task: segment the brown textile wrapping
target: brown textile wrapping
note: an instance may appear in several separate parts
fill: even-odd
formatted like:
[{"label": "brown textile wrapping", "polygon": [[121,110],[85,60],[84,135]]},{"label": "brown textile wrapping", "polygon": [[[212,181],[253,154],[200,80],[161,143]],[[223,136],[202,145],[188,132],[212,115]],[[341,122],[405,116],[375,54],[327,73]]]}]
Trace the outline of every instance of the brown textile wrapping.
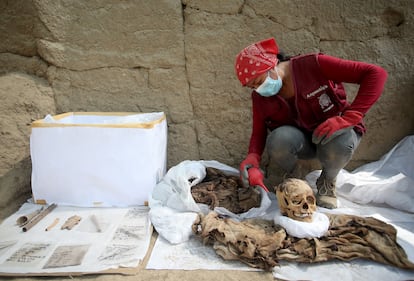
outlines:
[{"label": "brown textile wrapping", "polygon": [[206,170],[206,175],[202,182],[195,185],[191,189],[191,193],[195,201],[195,202],[209,205],[210,209],[214,209],[216,207],[223,207],[236,214],[243,213],[255,207],[260,207],[261,200],[261,196],[260,192],[252,188],[247,188],[243,186],[240,180],[237,176],[227,175],[215,168],[208,167]]},{"label": "brown textile wrapping", "polygon": [[406,269],[414,270],[414,264],[409,261],[404,250],[396,241],[396,230],[393,226],[372,217],[361,217],[350,215],[339,215],[327,214],[330,221],[330,226],[326,235],[320,238],[296,238],[287,234],[285,230],[271,221],[253,219],[240,222],[221,217],[214,211],[205,216],[200,215],[198,219],[193,225],[193,232],[202,239],[205,244],[212,245],[217,254],[228,260],[238,260],[252,267],[270,270],[282,260],[307,263],[316,263],[336,259],[347,261],[359,258],[366,259]]}]

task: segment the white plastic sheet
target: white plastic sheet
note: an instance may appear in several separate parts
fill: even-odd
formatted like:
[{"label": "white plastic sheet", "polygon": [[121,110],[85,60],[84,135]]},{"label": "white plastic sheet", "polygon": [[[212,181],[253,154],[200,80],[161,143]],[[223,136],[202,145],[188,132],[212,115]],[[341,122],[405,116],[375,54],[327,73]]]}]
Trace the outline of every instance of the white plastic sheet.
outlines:
[{"label": "white plastic sheet", "polygon": [[[206,167],[211,167],[219,169],[227,174],[238,175],[238,170],[215,161],[191,161],[187,160],[180,163],[169,170],[163,179],[154,189],[151,197],[149,200],[150,211],[149,215],[152,223],[159,234],[169,242],[175,244],[184,242],[189,240],[192,232],[191,227],[198,213],[207,213],[209,210],[208,205],[196,203],[193,198],[191,192],[191,187],[201,182],[206,175]],[[271,204],[271,201],[265,192],[261,190],[262,198],[260,207],[251,209],[245,213],[239,214],[235,214],[223,208],[215,208],[215,211],[232,217],[236,219],[243,219],[257,217],[263,215]]]},{"label": "white plastic sheet", "polygon": [[[337,190],[340,195],[354,202],[362,204],[373,203],[382,204],[384,203],[394,208],[409,212],[414,213],[414,136],[407,136],[396,145],[386,154],[379,160],[362,166],[349,173],[345,170],[341,170],[337,178]],[[320,171],[314,171],[307,176],[307,180],[314,186]]]},{"label": "white plastic sheet", "polygon": [[[339,280],[343,281],[368,280],[414,280],[414,272],[367,260],[358,259],[350,261],[343,261],[335,260],[311,264],[282,261],[272,269],[274,277],[281,280],[315,280],[322,281]],[[174,245],[160,237],[156,241],[147,265],[147,269],[190,270],[204,269],[209,270],[236,270],[250,271],[255,269],[236,261],[226,261],[213,252],[212,246],[203,246],[199,240],[192,235],[189,240]],[[394,208],[356,204],[340,196],[339,201],[340,208],[333,211],[318,207],[318,211],[324,213],[349,214],[361,216],[371,216],[393,225],[397,230],[397,241],[404,248],[410,261],[414,262],[414,215]],[[271,193],[271,205],[262,218],[272,220],[279,212],[276,196]]]},{"label": "white plastic sheet", "polygon": [[[412,193],[414,186],[407,184],[400,187],[401,179],[413,180],[414,161],[413,148],[414,136],[405,138],[388,153],[378,161],[363,166],[351,173],[342,170],[338,179],[338,209],[330,210],[318,207],[318,212],[326,213],[347,214],[362,216],[371,216],[393,225],[397,230],[397,241],[404,249],[410,261],[414,262],[414,213],[407,212],[414,204]],[[414,280],[414,272],[366,260],[357,259],[349,262],[334,261],[312,264],[285,262],[281,262],[280,266],[274,267],[273,274],[275,278],[286,280],[330,280],[335,279],[347,281],[364,280]],[[200,265],[196,265],[190,262],[196,260],[201,256],[203,260],[203,269],[219,270],[224,269],[230,270],[234,269],[234,264],[229,265],[218,256],[214,257],[206,254],[212,250],[200,248],[200,244],[194,243],[194,237],[187,241],[188,236],[179,234],[182,244],[172,245],[162,239],[157,239],[156,243],[148,263],[148,268],[165,269],[199,269]],[[275,195],[270,193],[271,204],[259,218],[271,220],[280,213]],[[307,176],[307,180],[314,186],[320,171],[314,171]],[[349,191],[355,189],[355,192],[362,192],[366,201],[359,205],[360,198],[353,193],[349,195]],[[392,205],[387,196],[395,193],[399,195],[394,198],[396,203]],[[247,265],[237,270],[252,270]],[[365,188],[369,190],[359,190]],[[389,184],[385,184],[388,180]]]},{"label": "white plastic sheet", "polygon": [[309,238],[320,237],[326,234],[329,228],[329,218],[325,214],[318,212],[313,213],[312,222],[306,222],[298,221],[282,215],[278,212],[274,217],[274,222],[284,228],[288,234],[294,237],[301,238]]}]

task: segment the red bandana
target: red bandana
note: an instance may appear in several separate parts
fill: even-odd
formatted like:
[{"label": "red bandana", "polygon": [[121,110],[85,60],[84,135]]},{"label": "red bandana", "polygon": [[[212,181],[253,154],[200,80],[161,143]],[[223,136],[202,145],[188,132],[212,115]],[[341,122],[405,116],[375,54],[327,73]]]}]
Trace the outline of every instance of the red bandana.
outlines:
[{"label": "red bandana", "polygon": [[270,38],[265,40],[255,43],[245,48],[236,56],[235,67],[235,71],[238,78],[243,86],[244,86],[251,80],[262,74],[275,67],[278,61],[277,56],[278,52],[278,48],[274,38]]}]

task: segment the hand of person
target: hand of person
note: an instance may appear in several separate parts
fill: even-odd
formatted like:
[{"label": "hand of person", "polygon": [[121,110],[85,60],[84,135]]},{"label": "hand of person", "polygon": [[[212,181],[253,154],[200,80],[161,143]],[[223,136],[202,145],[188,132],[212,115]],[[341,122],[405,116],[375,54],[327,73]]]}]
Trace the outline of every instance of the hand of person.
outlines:
[{"label": "hand of person", "polygon": [[251,167],[259,168],[260,159],[260,155],[259,155],[255,153],[249,153],[245,159],[241,162],[239,172],[240,170],[240,177],[244,186],[247,187],[249,186],[249,180],[248,169],[253,168]]},{"label": "hand of person", "polygon": [[259,186],[267,192],[269,192],[268,188],[264,185],[263,180],[264,180],[264,176],[262,172],[259,168],[253,167],[247,170],[248,172],[249,185],[252,186]]},{"label": "hand of person", "polygon": [[350,130],[362,120],[363,114],[360,112],[352,110],[348,110],[343,113],[342,116],[335,116],[328,119],[322,123],[314,130],[312,138],[312,142],[316,144],[320,143],[323,145],[348,130]]},{"label": "hand of person", "polygon": [[255,186],[259,186],[267,192],[269,192],[269,191],[263,182],[264,177],[262,172],[259,167],[260,158],[259,154],[251,153],[246,158],[240,165],[240,175],[242,182],[245,187]]}]

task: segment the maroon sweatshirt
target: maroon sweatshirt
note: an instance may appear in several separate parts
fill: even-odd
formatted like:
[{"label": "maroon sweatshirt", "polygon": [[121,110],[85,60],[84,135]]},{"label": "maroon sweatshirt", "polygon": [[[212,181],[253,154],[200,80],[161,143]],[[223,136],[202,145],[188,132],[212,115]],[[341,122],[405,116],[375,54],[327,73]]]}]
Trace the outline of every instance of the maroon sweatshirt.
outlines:
[{"label": "maroon sweatshirt", "polygon": [[[263,97],[256,92],[252,91],[253,115],[253,126],[248,153],[256,153],[261,155],[264,149],[268,130],[272,130],[282,125],[291,125],[311,133],[317,126],[330,117],[339,115],[346,110],[354,110],[365,114],[381,95],[387,76],[386,71],[379,66],[362,62],[345,60],[322,54],[310,54],[291,58],[290,64],[295,94],[294,98],[286,100],[279,96]],[[342,82],[359,84],[359,90],[353,102],[349,105]],[[365,126],[361,123],[354,127],[357,132],[364,134]]]}]

